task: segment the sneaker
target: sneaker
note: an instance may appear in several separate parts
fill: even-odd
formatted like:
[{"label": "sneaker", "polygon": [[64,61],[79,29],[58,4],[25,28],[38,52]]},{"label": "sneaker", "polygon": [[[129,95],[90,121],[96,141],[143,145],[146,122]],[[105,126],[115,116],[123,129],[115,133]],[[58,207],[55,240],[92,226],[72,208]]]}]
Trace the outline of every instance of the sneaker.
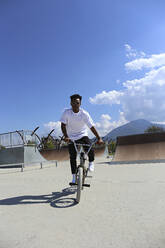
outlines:
[{"label": "sneaker", "polygon": [[76,183],[76,174],[72,174],[72,183]]},{"label": "sneaker", "polygon": [[94,170],[94,162],[89,162],[89,167],[88,168],[90,172],[93,172]]}]

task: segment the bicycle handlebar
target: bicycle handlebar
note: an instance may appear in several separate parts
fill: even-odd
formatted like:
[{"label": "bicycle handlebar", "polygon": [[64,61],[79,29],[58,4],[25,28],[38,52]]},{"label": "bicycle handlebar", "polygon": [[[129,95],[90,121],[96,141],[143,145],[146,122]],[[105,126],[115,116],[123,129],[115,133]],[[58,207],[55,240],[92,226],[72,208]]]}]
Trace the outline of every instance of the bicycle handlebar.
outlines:
[{"label": "bicycle handlebar", "polygon": [[92,142],[91,144],[77,143],[73,140],[69,140],[72,141],[68,144],[72,144],[73,143],[76,150],[77,154],[79,153],[77,146],[83,146],[81,147],[86,146],[90,147],[89,148],[87,152],[84,153],[86,154],[87,156],[92,147],[97,141]]}]

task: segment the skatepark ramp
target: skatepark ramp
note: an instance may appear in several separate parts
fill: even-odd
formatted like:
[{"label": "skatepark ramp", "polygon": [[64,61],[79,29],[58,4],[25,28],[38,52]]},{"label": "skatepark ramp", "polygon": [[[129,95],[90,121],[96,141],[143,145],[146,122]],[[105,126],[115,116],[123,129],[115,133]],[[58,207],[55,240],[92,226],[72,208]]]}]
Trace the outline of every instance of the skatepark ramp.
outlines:
[{"label": "skatepark ramp", "polygon": [[117,137],[117,145],[115,154],[111,164],[133,163],[142,163],[165,162],[165,132],[161,132],[159,133],[146,133],[142,134],[125,136],[121,136]]},{"label": "skatepark ramp", "polygon": [[[40,152],[45,159],[50,160],[57,159],[58,161],[62,161],[69,160],[69,157],[68,146],[63,146],[59,149],[45,149],[40,151]],[[105,151],[105,146],[103,145],[101,146],[99,145],[94,147],[95,156],[97,157],[105,155],[105,157],[107,153]]]},{"label": "skatepark ramp", "polygon": [[40,164],[41,169],[44,164],[49,163],[49,164],[54,163],[55,163],[57,167],[57,160],[49,161],[51,160],[48,161],[42,156],[37,147],[39,143],[39,141],[36,135],[34,135],[34,131],[28,131],[20,130],[22,131],[18,131],[2,134],[0,134],[0,168],[16,168],[20,167],[22,171],[25,166]]}]

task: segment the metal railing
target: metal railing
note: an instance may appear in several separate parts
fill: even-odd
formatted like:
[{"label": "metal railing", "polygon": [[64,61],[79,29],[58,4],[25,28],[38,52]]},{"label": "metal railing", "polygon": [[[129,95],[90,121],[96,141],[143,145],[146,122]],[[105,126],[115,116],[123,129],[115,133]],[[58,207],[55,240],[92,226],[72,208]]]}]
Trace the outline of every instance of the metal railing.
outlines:
[{"label": "metal railing", "polygon": [[0,134],[0,149],[5,148],[18,147],[26,145],[38,145],[40,142],[36,134],[31,131],[25,130],[18,130],[20,131],[16,131],[7,133]]}]

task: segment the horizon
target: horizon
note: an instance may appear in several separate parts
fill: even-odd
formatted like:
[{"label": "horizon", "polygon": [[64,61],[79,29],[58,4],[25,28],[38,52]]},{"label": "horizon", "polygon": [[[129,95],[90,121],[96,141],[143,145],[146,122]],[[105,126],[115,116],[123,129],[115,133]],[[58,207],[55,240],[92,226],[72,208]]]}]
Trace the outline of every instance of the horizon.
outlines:
[{"label": "horizon", "polygon": [[[161,126],[165,127],[165,124],[155,122],[151,122],[144,119],[135,119],[137,120],[133,120],[119,126],[113,129],[109,132],[107,133],[103,136],[102,137],[102,138],[106,138],[104,137],[110,134],[110,133],[116,129],[126,125],[132,122],[137,122],[141,121],[145,122],[149,122],[149,126],[147,127],[151,127],[151,125],[159,127],[160,126]],[[20,132],[24,131],[22,132],[32,132],[36,129],[40,130],[38,129],[41,127],[37,127],[39,128],[35,128],[34,130],[15,130],[14,132],[14,130],[10,132],[2,133],[0,133],[0,135],[5,135],[11,133]],[[48,133],[43,133],[37,134],[37,131],[36,133],[40,138],[45,137],[47,137]],[[52,134],[51,136],[55,138],[59,138],[58,139],[62,136],[59,137],[58,135],[54,135],[54,133],[55,129],[53,132],[53,128],[52,130],[49,131],[53,133]],[[92,139],[94,138],[94,136],[89,134],[89,138]]]}]

